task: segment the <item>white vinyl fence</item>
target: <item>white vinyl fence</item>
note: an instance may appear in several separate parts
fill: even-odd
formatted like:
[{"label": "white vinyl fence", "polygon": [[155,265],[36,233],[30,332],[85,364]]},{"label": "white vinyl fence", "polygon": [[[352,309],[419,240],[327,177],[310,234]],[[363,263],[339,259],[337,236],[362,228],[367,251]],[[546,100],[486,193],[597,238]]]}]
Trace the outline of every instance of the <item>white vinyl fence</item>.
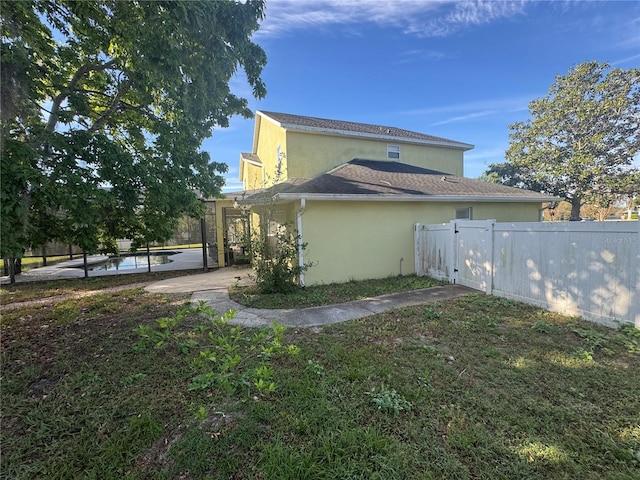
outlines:
[{"label": "white vinyl fence", "polygon": [[631,323],[640,329],[640,221],[599,222],[497,223],[493,220],[466,221],[456,219],[448,224],[428,225],[414,224],[415,250],[415,270],[417,275],[426,275],[464,285],[493,295],[519,300],[569,315],[579,315],[586,319],[614,327],[617,321]]}]

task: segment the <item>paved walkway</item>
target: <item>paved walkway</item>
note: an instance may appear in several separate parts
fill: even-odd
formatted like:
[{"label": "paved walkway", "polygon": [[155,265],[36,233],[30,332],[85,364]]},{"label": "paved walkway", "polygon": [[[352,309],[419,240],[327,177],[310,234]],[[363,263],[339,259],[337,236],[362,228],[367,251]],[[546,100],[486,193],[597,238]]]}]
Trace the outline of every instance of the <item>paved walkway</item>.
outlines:
[{"label": "paved walkway", "polygon": [[334,305],[294,309],[262,309],[248,308],[229,299],[228,289],[232,284],[249,285],[253,282],[250,268],[227,267],[210,273],[175,278],[159,281],[146,287],[146,291],[158,293],[182,293],[193,292],[191,300],[194,304],[203,301],[214,308],[215,312],[222,313],[233,309],[237,312],[231,323],[254,327],[272,325],[274,320],[288,327],[309,327],[337,323],[373,315],[397,308],[401,308],[463,296],[473,292],[473,290],[459,285],[449,285],[386,295]]},{"label": "paved walkway", "polygon": [[186,293],[207,290],[222,290],[226,293],[229,287],[235,283],[242,285],[250,285],[255,283],[252,277],[253,270],[247,266],[233,266],[218,269],[210,272],[171,278],[155,282],[146,287],[147,291],[155,293]]}]

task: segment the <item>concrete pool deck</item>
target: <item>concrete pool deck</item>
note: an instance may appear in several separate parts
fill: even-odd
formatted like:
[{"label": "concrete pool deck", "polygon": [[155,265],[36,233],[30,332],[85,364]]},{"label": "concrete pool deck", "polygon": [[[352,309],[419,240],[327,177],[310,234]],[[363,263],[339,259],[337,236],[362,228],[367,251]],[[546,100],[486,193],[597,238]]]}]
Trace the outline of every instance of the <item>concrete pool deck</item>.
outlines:
[{"label": "concrete pool deck", "polygon": [[[16,275],[16,283],[20,283],[61,279],[84,278],[83,259],[81,257],[44,267],[35,268]],[[176,250],[169,247],[162,252],[178,252],[170,257],[171,262],[160,265],[152,265],[151,272],[203,269],[203,256],[201,248],[183,249]],[[116,270],[107,271],[103,270],[89,270],[89,277],[141,273],[148,272],[147,267],[134,269]],[[108,260],[110,256],[102,255],[92,255],[87,257],[88,266],[94,266]],[[9,276],[1,276],[0,284],[9,284]],[[209,258],[208,267],[217,268],[218,264]],[[151,253],[159,253],[158,250]]]}]

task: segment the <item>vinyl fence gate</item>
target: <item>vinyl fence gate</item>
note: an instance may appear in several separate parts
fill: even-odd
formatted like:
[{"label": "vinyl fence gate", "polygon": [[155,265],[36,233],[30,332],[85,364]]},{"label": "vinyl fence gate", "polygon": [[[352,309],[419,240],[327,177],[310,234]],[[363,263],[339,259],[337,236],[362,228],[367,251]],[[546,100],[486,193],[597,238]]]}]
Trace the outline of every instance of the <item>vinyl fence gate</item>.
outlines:
[{"label": "vinyl fence gate", "polygon": [[494,220],[454,220],[447,224],[414,225],[415,269],[417,275],[423,275],[464,285],[486,293],[534,304],[547,309],[613,326],[620,322],[632,323],[640,329],[640,221],[614,222],[534,222],[498,223]]}]

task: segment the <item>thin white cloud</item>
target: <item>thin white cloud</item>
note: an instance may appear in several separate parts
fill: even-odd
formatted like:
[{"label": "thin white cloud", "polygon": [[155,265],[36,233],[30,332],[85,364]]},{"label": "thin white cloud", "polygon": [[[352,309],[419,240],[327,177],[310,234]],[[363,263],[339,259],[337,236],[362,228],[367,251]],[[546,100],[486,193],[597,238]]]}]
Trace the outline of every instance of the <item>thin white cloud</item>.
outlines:
[{"label": "thin white cloud", "polygon": [[419,116],[424,118],[426,122],[432,121],[427,126],[432,127],[444,125],[457,122],[462,122],[488,116],[503,115],[519,112],[526,112],[530,101],[537,97],[534,95],[519,95],[519,96],[491,99],[480,100],[463,103],[450,104],[398,112],[399,115]]},{"label": "thin white cloud", "polygon": [[398,113],[406,115],[419,115],[423,116],[449,114],[459,114],[455,116],[464,116],[472,114],[475,112],[485,112],[489,111],[497,113],[514,112],[523,111],[527,110],[529,102],[540,95],[520,95],[518,96],[495,99],[490,99],[461,103],[442,105],[435,107],[430,107],[404,111]]},{"label": "thin white cloud", "polygon": [[464,115],[457,116],[453,117],[434,123],[430,125],[431,127],[443,125],[451,123],[473,119],[486,116],[491,115],[498,113],[497,111],[493,110],[486,110],[488,111],[475,112]]},{"label": "thin white cloud", "polygon": [[640,58],[640,54],[639,54],[616,60],[609,63],[613,66],[623,64],[631,61]]},{"label": "thin white cloud", "polygon": [[[622,48],[628,48],[636,50],[640,47],[640,15],[635,17],[627,19],[627,21],[621,21],[616,24],[616,32],[618,37],[614,44],[615,47]],[[640,13],[640,7],[636,10]]]},{"label": "thin white cloud", "polygon": [[423,61],[439,60],[452,57],[451,56],[440,51],[432,50],[411,50],[409,51],[403,52],[398,55],[398,60],[392,63],[396,65],[418,62]]},{"label": "thin white cloud", "polygon": [[504,160],[504,155],[507,148],[508,147],[500,145],[502,146],[494,146],[491,148],[480,150],[472,150],[464,155],[466,161],[472,162],[478,164],[482,164],[486,165]]},{"label": "thin white cloud", "polygon": [[637,49],[640,45],[640,35],[634,32],[624,39],[616,43],[614,47],[623,48],[635,48]]},{"label": "thin white cloud", "polygon": [[357,34],[359,25],[366,24],[395,27],[406,33],[424,37],[445,36],[468,27],[483,25],[502,19],[523,14],[528,3],[524,0],[496,1],[485,0],[459,1],[445,0],[441,1],[415,0],[385,1],[379,0],[272,0],[267,3],[266,16],[256,37],[284,37],[297,30],[312,28],[318,29],[338,25],[349,25],[353,34]]},{"label": "thin white cloud", "polygon": [[464,154],[464,175],[471,178],[479,178],[483,172],[487,170],[490,164],[495,163],[502,163],[505,159],[505,152],[509,145],[493,145],[480,150],[472,150]]},{"label": "thin white cloud", "polygon": [[408,33],[414,33],[420,36],[432,37],[437,36],[447,36],[470,26],[477,26],[487,24],[499,20],[523,14],[525,10],[525,1],[474,1],[454,2],[452,10],[447,9],[441,14],[429,19],[422,24],[418,21],[412,22],[407,30]]}]

